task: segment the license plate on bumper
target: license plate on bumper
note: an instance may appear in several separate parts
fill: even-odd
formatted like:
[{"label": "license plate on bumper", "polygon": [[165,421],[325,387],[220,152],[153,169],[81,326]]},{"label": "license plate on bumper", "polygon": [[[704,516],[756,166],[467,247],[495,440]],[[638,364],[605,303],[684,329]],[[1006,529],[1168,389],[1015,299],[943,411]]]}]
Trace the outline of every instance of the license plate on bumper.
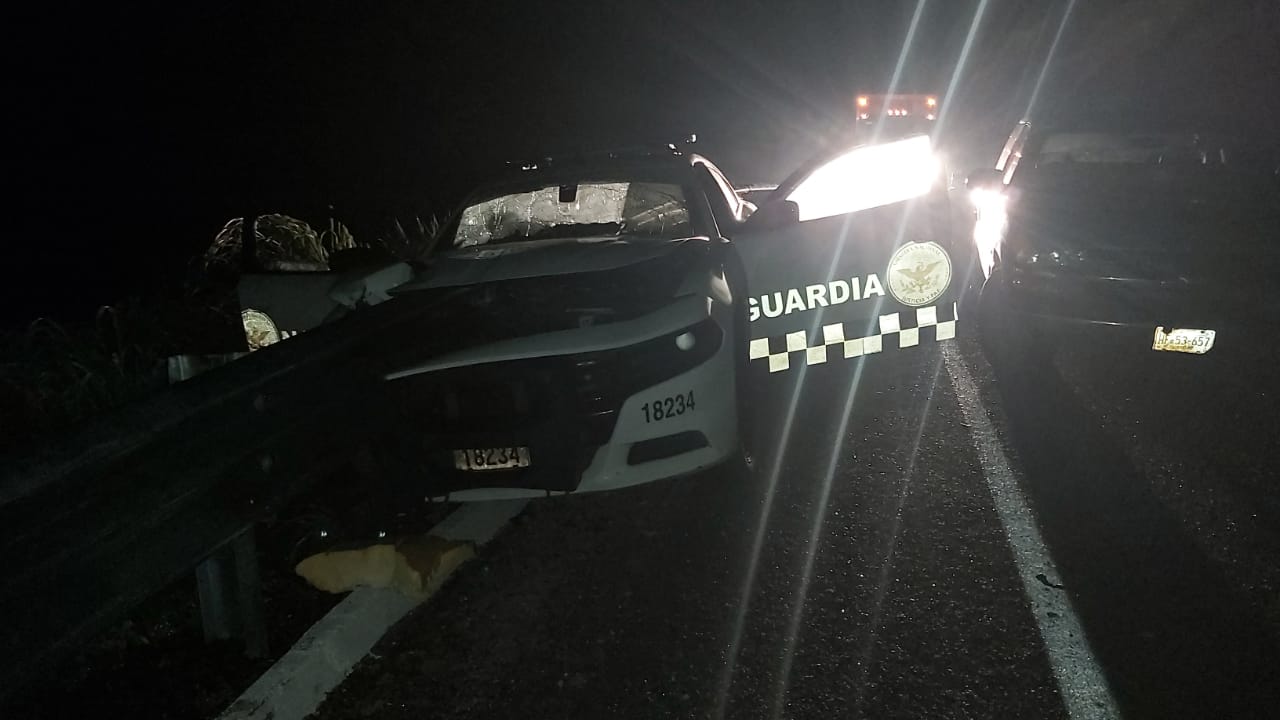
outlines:
[{"label": "license plate on bumper", "polygon": [[528,447],[503,447],[501,448],[457,449],[453,451],[456,470],[476,471],[497,470],[528,467],[530,463],[530,453]]},{"label": "license plate on bumper", "polygon": [[1198,354],[1206,354],[1213,346],[1216,334],[1214,330],[1182,328],[1173,328],[1166,332],[1162,326],[1158,326],[1155,330],[1152,349],[1158,351],[1165,351]]}]

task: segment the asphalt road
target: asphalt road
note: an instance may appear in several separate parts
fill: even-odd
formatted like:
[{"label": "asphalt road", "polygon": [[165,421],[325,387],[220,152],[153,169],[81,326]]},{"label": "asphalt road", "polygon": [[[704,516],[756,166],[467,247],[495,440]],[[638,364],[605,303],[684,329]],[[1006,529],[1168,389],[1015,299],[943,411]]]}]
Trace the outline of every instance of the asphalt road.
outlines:
[{"label": "asphalt road", "polygon": [[1276,492],[1277,442],[1274,389],[1258,384],[1258,373],[1276,373],[1261,354],[1252,370],[1199,357],[1150,357],[1076,343],[996,376],[971,340],[901,354],[860,377],[851,413],[844,412],[850,382],[832,372],[810,372],[789,427],[785,392],[757,408],[787,443],[780,459],[765,457],[753,477],[719,473],[600,495],[535,502],[431,601],[393,629],[319,711],[319,718],[663,717],[714,718],[1263,718],[1280,713],[1280,496]]}]

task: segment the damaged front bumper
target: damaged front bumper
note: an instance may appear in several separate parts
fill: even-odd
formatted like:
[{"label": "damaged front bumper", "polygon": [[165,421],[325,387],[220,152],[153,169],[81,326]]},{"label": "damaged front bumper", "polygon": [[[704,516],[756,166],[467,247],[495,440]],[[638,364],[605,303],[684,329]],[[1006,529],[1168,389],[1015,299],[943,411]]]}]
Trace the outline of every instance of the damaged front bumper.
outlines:
[{"label": "damaged front bumper", "polygon": [[[453,500],[479,500],[610,489],[687,473],[719,462],[737,447],[731,344],[705,297],[686,296],[648,315],[627,321],[506,340],[445,355],[386,376],[387,402],[394,410],[393,422],[378,444],[398,486],[420,496]],[[484,448],[528,448],[529,466],[494,470],[467,470],[456,468],[455,451]],[[658,420],[642,406],[678,395],[697,399],[695,408]]]}]

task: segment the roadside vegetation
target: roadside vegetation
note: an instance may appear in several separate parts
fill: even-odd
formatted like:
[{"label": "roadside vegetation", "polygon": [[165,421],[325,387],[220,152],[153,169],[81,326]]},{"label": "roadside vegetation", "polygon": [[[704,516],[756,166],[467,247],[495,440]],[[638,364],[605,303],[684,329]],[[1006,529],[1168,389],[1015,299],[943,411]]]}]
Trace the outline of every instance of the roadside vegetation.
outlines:
[{"label": "roadside vegetation", "polygon": [[[245,344],[235,289],[241,266],[241,217],[226,222],[197,263],[197,271],[183,289],[161,297],[124,299],[112,305],[101,307],[90,321],[62,322],[42,317],[23,327],[0,330],[0,438],[0,456],[16,453],[42,438],[66,430],[94,416],[161,390],[168,384],[167,357],[182,354],[211,354],[243,351]],[[361,244],[343,223],[331,218],[319,231],[300,219],[272,213],[257,218],[255,238],[260,263],[265,269],[311,271],[328,269],[331,258],[340,251],[367,248],[402,259],[421,257],[429,248],[440,223],[434,218],[392,222],[382,237]]]}]

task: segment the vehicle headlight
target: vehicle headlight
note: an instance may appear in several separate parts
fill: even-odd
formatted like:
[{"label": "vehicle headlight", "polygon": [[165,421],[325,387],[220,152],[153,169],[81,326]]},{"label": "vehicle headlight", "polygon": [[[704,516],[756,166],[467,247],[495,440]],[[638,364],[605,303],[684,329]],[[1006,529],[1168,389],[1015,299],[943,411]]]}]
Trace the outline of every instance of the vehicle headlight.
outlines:
[{"label": "vehicle headlight", "polygon": [[264,312],[249,308],[242,310],[242,322],[248,347],[250,351],[256,350],[278,342],[281,338],[281,334],[272,319]]},{"label": "vehicle headlight", "polygon": [[995,189],[978,187],[970,191],[970,200],[978,214],[1005,214],[1007,203],[1007,197],[1004,192]]},{"label": "vehicle headlight", "polygon": [[990,277],[995,265],[995,261],[1007,230],[1008,221],[1007,206],[1008,197],[1003,193],[997,190],[985,188],[976,188],[970,192],[970,198],[975,210],[975,221],[973,235],[979,262],[985,277]]}]

